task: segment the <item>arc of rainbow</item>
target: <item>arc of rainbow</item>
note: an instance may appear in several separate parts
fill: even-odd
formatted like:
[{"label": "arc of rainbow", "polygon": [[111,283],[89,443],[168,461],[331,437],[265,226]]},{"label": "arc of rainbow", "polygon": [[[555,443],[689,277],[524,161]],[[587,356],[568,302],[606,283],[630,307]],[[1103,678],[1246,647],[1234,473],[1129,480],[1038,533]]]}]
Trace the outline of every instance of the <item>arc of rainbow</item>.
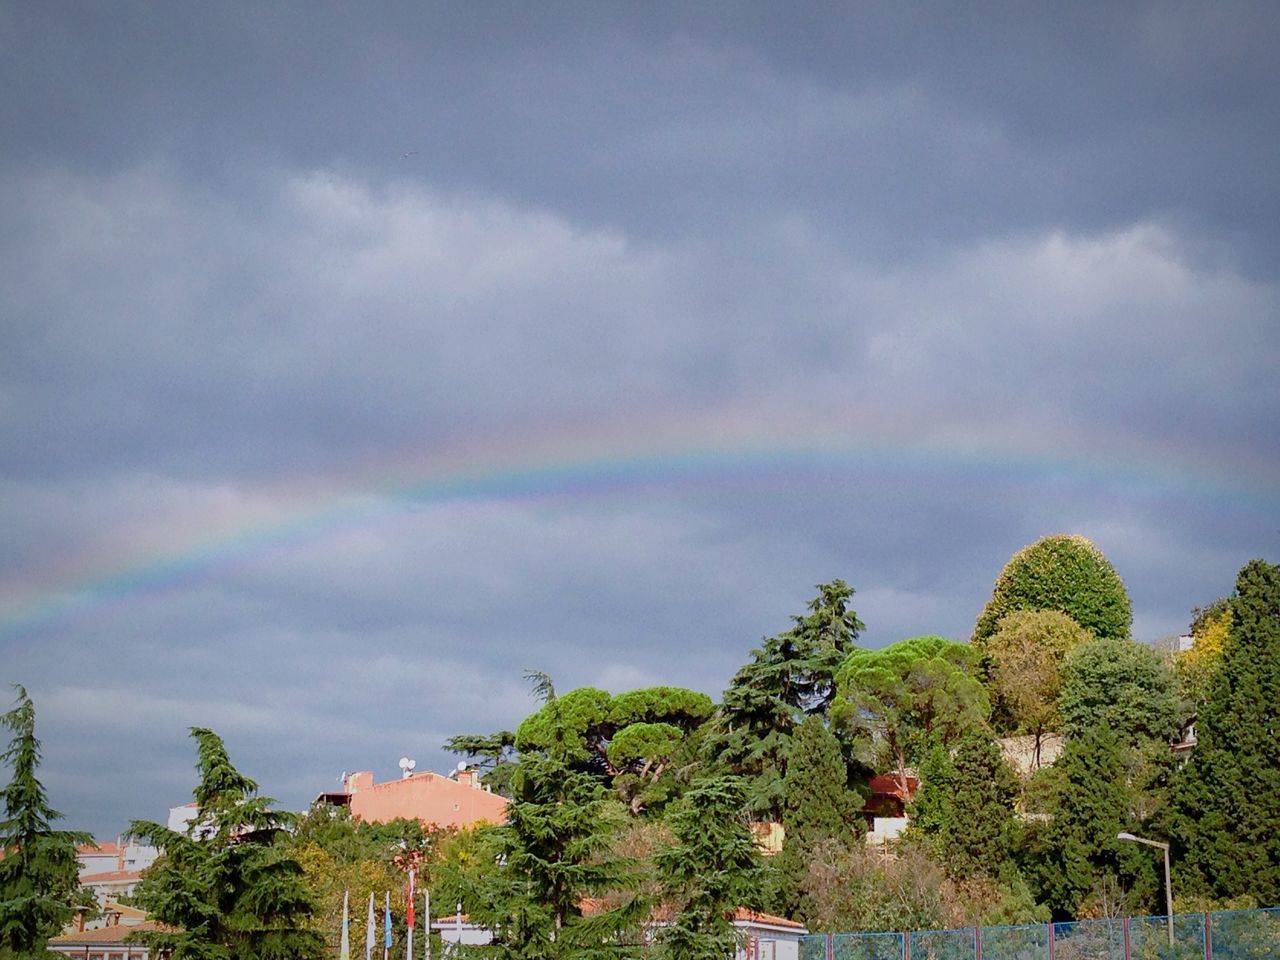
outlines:
[{"label": "arc of rainbow", "polygon": [[[586,497],[614,491],[744,479],[747,483],[783,473],[794,478],[837,468],[842,471],[861,466],[959,471],[990,468],[991,456],[985,452],[863,445],[853,448],[812,442],[806,445],[733,445],[518,461],[498,465],[440,469],[424,477],[362,493],[346,493],[281,511],[274,521],[236,528],[196,540],[183,547],[38,592],[38,596],[11,604],[0,616],[0,641],[17,638],[50,624],[151,591],[161,591],[193,583],[271,548],[312,541],[418,505],[470,500],[534,501]],[[1154,489],[1181,488],[1196,496],[1226,496],[1245,506],[1254,503],[1273,509],[1278,498],[1275,488],[1257,488],[1184,469],[1173,474],[1162,466],[1137,463],[1123,464],[1005,454],[999,462],[1008,475],[1057,475],[1084,479],[1104,477]]]}]

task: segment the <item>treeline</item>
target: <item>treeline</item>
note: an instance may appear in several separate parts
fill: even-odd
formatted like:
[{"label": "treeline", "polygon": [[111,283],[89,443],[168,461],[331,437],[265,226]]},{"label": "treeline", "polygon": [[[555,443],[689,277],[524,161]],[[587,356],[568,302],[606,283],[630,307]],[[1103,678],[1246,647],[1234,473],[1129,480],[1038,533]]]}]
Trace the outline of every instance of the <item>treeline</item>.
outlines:
[{"label": "treeline", "polygon": [[[460,910],[495,933],[494,955],[530,959],[629,954],[644,947],[648,918],[663,917],[655,947],[675,960],[731,956],[730,911],[743,906],[801,920],[813,931],[895,930],[1163,912],[1163,875],[1155,851],[1117,839],[1122,831],[1172,843],[1177,910],[1276,904],[1280,896],[1280,568],[1257,560],[1241,569],[1232,595],[1193,611],[1191,650],[1159,650],[1132,640],[1130,599],[1112,564],[1085,538],[1057,535],[1019,550],[1003,570],[967,644],[935,636],[908,638],[878,651],[859,647],[853,588],[840,580],[825,584],[786,630],[752,650],[717,703],[699,692],[662,686],[615,694],[589,687],[560,692],[546,675],[530,676],[542,706],[512,731],[454,736],[446,746],[481,768],[486,785],[512,799],[506,824],[437,832],[412,822],[375,825],[352,821],[343,808],[317,807],[299,819],[280,812],[232,765],[215,733],[198,729],[198,816],[186,835],[138,822],[132,832],[166,849],[134,898],[169,928],[139,936],[176,956],[335,956],[344,892],[352,898],[352,944],[363,943],[367,896],[391,890],[397,948],[403,950],[405,873],[412,864],[441,916]],[[15,780],[5,792],[4,850],[57,850],[64,875],[67,837],[54,831],[34,774],[33,719],[26,694],[5,720],[14,731]],[[911,798],[907,833],[893,844],[866,843],[872,804],[871,777]],[[43,930],[68,912],[65,885],[44,898]],[[0,914],[7,909],[18,870],[0,859]],[[1021,736],[1026,762],[1016,770],[1000,744]],[[1191,751],[1171,749],[1193,719],[1198,742]],[[759,841],[780,832],[785,838],[777,856],[762,856]],[[18,927],[1,914],[0,931]],[[37,817],[22,813],[35,797]]]}]

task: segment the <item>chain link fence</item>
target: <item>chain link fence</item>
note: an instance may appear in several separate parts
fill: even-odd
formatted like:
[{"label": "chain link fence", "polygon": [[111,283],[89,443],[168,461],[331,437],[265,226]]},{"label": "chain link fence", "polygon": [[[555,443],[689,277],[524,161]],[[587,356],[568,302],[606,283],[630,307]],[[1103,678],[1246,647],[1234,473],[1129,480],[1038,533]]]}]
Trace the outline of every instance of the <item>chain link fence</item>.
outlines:
[{"label": "chain link fence", "polygon": [[1171,945],[1169,919],[1164,916],[1107,919],[1057,923],[894,933],[851,933],[804,936],[799,943],[799,960],[1280,960],[1280,908],[1174,915]]}]

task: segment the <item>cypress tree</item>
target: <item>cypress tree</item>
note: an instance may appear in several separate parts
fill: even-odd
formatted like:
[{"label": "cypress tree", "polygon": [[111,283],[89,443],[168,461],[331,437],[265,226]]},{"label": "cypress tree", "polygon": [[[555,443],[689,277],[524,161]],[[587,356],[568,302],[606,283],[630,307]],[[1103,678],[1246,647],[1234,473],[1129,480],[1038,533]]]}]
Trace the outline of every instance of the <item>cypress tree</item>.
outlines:
[{"label": "cypress tree", "polygon": [[1223,898],[1250,896],[1265,904],[1280,903],[1280,567],[1256,559],[1241,569],[1231,601],[1232,622],[1206,708],[1197,717],[1198,744],[1175,789],[1175,850],[1208,893]]},{"label": "cypress tree", "polygon": [[41,758],[39,741],[35,735],[35,716],[32,702],[23,686],[15,685],[17,704],[0,719],[0,723],[15,734],[2,758],[12,768],[12,778],[0,794],[5,819],[0,824],[0,955],[35,956],[43,954],[48,938],[58,933],[72,915],[71,901],[79,883],[75,844],[91,842],[88,833],[54,830],[50,825],[63,816],[48,804],[43,786],[35,775]]},{"label": "cypress tree", "polygon": [[799,890],[814,850],[824,841],[846,838],[856,813],[855,796],[846,786],[846,767],[838,741],[827,729],[820,717],[811,716],[800,725],[795,736],[785,778],[784,843],[779,865],[784,885],[782,900],[788,912],[802,918],[809,916],[809,906]]},{"label": "cypress tree", "polygon": [[961,737],[952,756],[939,747],[932,750],[922,768],[923,779],[914,814],[913,826],[951,876],[961,878],[980,875],[995,879],[1010,858],[1014,802],[1018,794],[1018,781],[995,742],[982,731],[974,730]]}]

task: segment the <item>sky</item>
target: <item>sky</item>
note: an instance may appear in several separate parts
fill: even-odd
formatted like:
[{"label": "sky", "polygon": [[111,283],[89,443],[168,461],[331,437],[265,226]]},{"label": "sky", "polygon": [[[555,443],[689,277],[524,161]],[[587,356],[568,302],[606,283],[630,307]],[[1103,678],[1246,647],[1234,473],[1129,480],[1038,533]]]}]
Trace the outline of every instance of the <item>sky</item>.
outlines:
[{"label": "sky", "polygon": [[1184,632],[1192,609],[1227,594],[1248,559],[1280,557],[1280,9],[1261,3],[476,4],[0,3],[0,683],[26,685],[36,705],[44,784],[67,824],[108,838],[191,798],[195,725],[218,731],[237,766],[284,806],[300,810],[348,770],[394,778],[401,755],[443,772],[449,735],[511,728],[535,707],[524,672],[547,671],[560,689],[681,684],[718,696],[761,638],[784,631],[824,582],[846,579],[869,647],[928,632],[964,640],[1009,555],[1042,535],[1068,531],[1092,538],[1126,581],[1141,641]]}]

